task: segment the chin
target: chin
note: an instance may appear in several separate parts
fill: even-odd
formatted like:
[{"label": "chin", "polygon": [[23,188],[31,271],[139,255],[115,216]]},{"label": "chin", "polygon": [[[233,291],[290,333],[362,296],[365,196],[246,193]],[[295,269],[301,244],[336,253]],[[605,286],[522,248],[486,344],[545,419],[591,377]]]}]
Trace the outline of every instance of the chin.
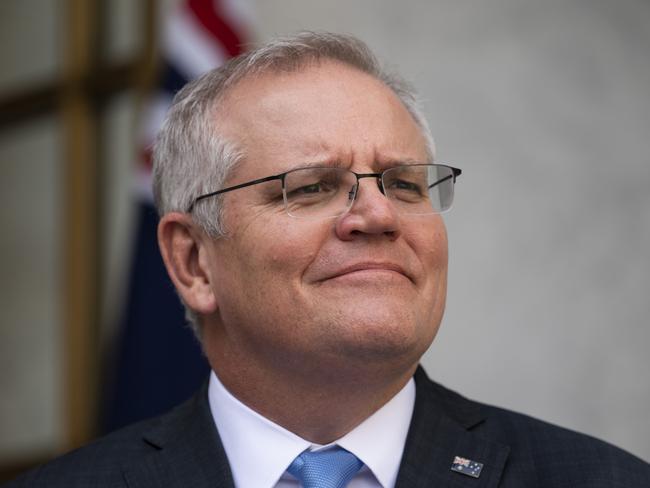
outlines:
[{"label": "chin", "polygon": [[[342,316],[336,325],[338,333],[331,331],[329,337],[333,353],[355,361],[359,360],[366,363],[371,362],[379,362],[383,364],[401,363],[410,364],[415,364],[429,347],[435,335],[437,328],[420,323],[409,313],[392,314],[382,313],[380,308],[373,312],[362,316]],[[339,340],[331,341],[337,335]]]}]

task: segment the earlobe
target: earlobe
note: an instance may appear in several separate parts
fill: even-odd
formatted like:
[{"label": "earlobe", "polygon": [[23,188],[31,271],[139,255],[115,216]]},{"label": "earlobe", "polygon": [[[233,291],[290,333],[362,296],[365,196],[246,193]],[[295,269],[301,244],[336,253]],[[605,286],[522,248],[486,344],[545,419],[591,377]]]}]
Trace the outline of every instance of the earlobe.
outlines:
[{"label": "earlobe", "polygon": [[186,305],[199,314],[207,314],[214,313],[218,308],[215,296],[210,281],[210,275],[206,267],[205,253],[206,237],[203,233],[186,214],[178,213],[169,213],[162,217],[158,226],[158,241],[163,260],[168,273],[178,292]]}]

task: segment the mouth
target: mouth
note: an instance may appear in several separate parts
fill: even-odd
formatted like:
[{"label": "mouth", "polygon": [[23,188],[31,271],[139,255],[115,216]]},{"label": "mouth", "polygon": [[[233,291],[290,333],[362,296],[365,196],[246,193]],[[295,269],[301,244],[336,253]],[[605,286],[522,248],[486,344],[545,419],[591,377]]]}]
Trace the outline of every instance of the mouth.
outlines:
[{"label": "mouth", "polygon": [[319,281],[322,282],[337,279],[343,279],[366,280],[364,279],[380,280],[400,278],[405,278],[412,282],[412,277],[405,271],[403,267],[395,263],[387,262],[362,262],[352,264],[338,269]]}]

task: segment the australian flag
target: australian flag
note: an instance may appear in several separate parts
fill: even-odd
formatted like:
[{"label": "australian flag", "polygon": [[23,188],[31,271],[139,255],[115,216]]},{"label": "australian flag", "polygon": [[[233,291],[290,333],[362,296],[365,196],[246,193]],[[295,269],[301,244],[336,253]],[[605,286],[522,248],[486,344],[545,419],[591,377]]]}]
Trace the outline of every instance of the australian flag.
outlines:
[{"label": "australian flag", "polygon": [[451,468],[451,470],[471,477],[478,478],[484,465],[482,463],[458,456],[455,456]]},{"label": "australian flag", "polygon": [[166,14],[161,31],[162,69],[159,88],[148,105],[141,143],[142,148],[136,185],[137,209],[137,229],[135,233],[128,293],[107,382],[109,386],[104,401],[103,427],[106,432],[138,420],[159,414],[180,403],[198,389],[208,376],[209,367],[192,332],[186,325],[183,309],[165,270],[157,245],[156,232],[158,218],[154,209],[151,188],[151,161],[149,148],[160,126],[174,95],[184,84],[241,52],[249,16],[245,0],[178,0]]}]

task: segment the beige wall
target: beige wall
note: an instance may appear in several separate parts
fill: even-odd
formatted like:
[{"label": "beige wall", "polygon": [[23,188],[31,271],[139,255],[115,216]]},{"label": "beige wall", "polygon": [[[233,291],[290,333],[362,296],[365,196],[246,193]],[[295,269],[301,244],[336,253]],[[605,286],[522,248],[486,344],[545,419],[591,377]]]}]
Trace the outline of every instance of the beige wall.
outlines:
[{"label": "beige wall", "polygon": [[465,170],[457,186],[457,205],[447,217],[450,243],[450,281],[447,311],[440,334],[423,362],[431,375],[468,396],[518,410],[606,439],[650,460],[650,382],[646,374],[650,369],[650,142],[650,4],[640,0],[464,0],[405,1],[373,0],[306,2],[299,0],[254,1],[260,38],[298,29],[327,29],[352,33],[366,40],[381,57],[413,81],[421,93],[438,146],[438,157]]}]

